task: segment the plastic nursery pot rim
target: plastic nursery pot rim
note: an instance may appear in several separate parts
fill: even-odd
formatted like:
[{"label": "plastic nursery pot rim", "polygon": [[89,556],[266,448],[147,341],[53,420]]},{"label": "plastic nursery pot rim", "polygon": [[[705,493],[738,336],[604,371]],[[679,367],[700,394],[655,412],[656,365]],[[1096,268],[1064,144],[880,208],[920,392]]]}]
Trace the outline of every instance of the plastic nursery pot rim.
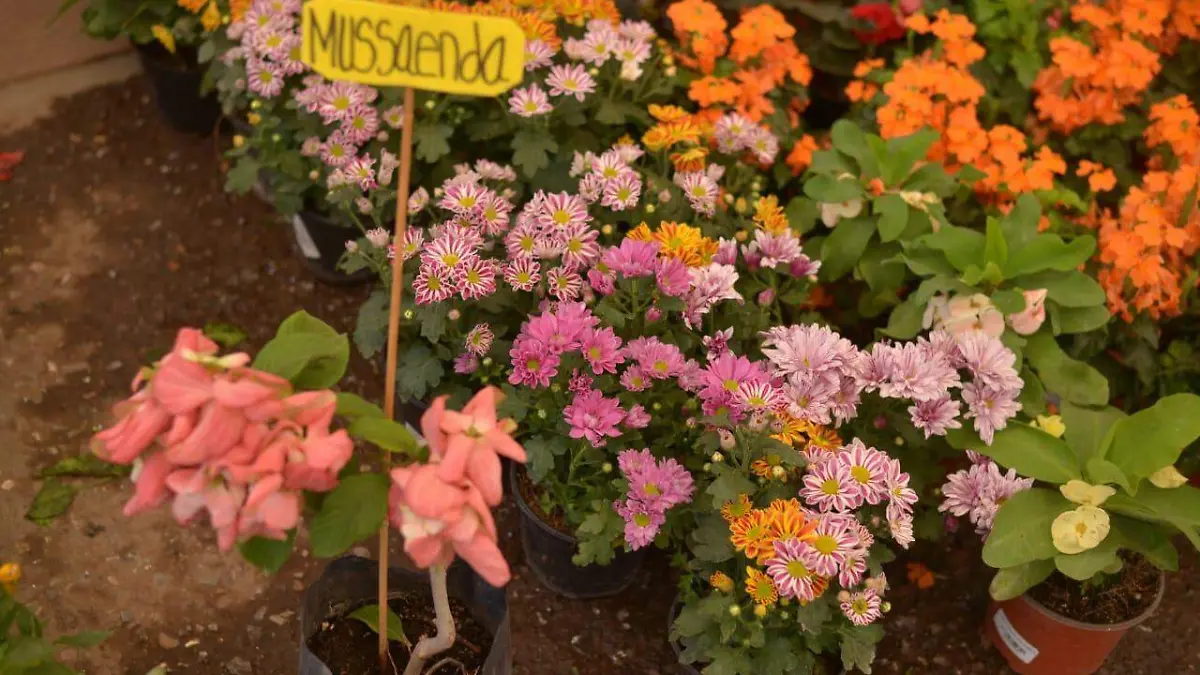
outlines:
[{"label": "plastic nursery pot rim", "polygon": [[565,534],[556,529],[543,520],[530,506],[526,501],[520,489],[520,477],[525,471],[521,466],[514,466],[509,473],[510,487],[521,512],[537,525],[540,530],[563,542],[577,545],[578,541],[575,537]]},{"label": "plastic nursery pot rim", "polygon": [[1157,591],[1151,605],[1141,613],[1135,617],[1117,624],[1096,624],[1083,622],[1066,617],[1048,608],[1027,594],[1022,595],[1012,601],[1023,601],[1046,618],[1078,630],[1103,633],[1110,632],[1125,632],[1142,623],[1157,610],[1165,593],[1166,573],[1159,570],[1159,579]]}]

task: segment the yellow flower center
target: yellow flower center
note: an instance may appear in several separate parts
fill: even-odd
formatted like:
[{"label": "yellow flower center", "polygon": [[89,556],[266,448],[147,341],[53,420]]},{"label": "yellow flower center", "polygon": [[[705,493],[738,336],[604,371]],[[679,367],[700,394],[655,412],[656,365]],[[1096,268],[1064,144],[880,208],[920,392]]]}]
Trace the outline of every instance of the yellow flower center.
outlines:
[{"label": "yellow flower center", "polygon": [[792,560],[787,563],[786,570],[790,577],[802,579],[810,577],[810,572],[800,560]]},{"label": "yellow flower center", "polygon": [[642,527],[646,527],[650,525],[651,519],[647,514],[639,513],[634,516],[634,521],[638,526]]},{"label": "yellow flower center", "polygon": [[459,255],[454,253],[448,253],[443,255],[441,259],[444,265],[448,267],[453,267],[457,265],[461,260]]},{"label": "yellow flower center", "polygon": [[552,217],[553,222],[558,225],[564,225],[570,222],[570,214],[565,210],[559,209],[553,212]]},{"label": "yellow flower center", "polygon": [[840,494],[840,483],[834,478],[829,478],[822,483],[820,487],[822,493],[826,495],[833,496]]},{"label": "yellow flower center", "polygon": [[818,535],[812,542],[812,546],[819,552],[824,555],[829,555],[836,551],[838,547],[838,541],[829,535]]},{"label": "yellow flower center", "polygon": [[736,392],[739,387],[739,383],[733,379],[725,379],[722,384],[724,390],[728,392],[732,393]]},{"label": "yellow flower center", "polygon": [[334,99],[333,104],[334,108],[338,110],[344,110],[348,109],[350,105],[350,101],[348,97],[343,95],[338,97]]},{"label": "yellow flower center", "polygon": [[860,484],[866,484],[870,482],[871,478],[871,473],[866,467],[860,466],[853,466],[850,471],[852,477]]},{"label": "yellow flower center", "polygon": [[526,368],[531,371],[535,371],[540,368],[540,364],[539,360],[535,359],[529,359],[526,363]]}]

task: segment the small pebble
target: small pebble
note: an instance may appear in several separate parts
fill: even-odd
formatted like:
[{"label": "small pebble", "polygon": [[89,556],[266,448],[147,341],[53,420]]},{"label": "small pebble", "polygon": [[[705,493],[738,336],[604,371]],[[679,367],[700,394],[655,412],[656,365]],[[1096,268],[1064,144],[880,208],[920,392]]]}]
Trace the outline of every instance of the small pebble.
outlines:
[{"label": "small pebble", "polygon": [[164,649],[173,649],[179,646],[179,640],[164,633],[160,633],[158,636],[158,645]]}]

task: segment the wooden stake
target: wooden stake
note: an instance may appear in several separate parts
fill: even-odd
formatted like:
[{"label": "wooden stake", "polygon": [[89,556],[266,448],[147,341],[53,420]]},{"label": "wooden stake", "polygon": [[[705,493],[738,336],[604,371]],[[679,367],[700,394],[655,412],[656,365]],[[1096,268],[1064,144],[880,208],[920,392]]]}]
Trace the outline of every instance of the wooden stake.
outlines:
[{"label": "wooden stake", "polygon": [[[394,242],[394,258],[392,268],[386,361],[384,410],[387,419],[395,420],[395,406],[404,261],[403,254],[406,235],[410,186],[414,110],[415,106],[413,89],[404,89],[402,134],[401,134]],[[379,654],[381,673],[390,674],[388,648],[388,584],[389,524],[386,519],[379,532],[379,575],[378,579],[379,631]],[[389,454],[385,451],[382,455],[382,464],[386,474],[391,462]]]}]

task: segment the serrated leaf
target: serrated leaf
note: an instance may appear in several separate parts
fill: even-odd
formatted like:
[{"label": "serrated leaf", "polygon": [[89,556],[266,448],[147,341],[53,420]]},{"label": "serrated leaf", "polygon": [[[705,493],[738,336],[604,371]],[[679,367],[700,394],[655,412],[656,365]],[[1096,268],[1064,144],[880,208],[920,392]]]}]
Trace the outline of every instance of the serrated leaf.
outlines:
[{"label": "serrated leaf", "polygon": [[531,178],[540,170],[550,166],[550,155],[558,151],[558,144],[551,135],[529,130],[524,130],[517,133],[512,140],[511,146],[513,151],[513,165],[517,167],[524,176]]},{"label": "serrated leaf", "polygon": [[876,646],[883,636],[883,629],[878,623],[865,626],[855,626],[843,627],[840,631],[842,636],[841,657],[842,665],[846,672],[850,672],[856,669],[868,675],[872,674],[872,664],[875,658]]},{"label": "serrated leaf", "polygon": [[386,345],[389,297],[385,292],[376,290],[359,309],[354,336],[354,341],[360,353],[364,358],[369,359],[379,353]]},{"label": "serrated leaf", "polygon": [[387,497],[391,482],[386,475],[378,474],[358,474],[344,478],[336,488],[326,495],[320,510],[312,520],[309,529],[311,546],[314,556],[326,558],[339,555],[357,543],[377,532],[387,516]]},{"label": "serrated leaf", "polygon": [[248,193],[258,180],[259,162],[251,156],[243,156],[238,158],[236,162],[226,175],[225,191],[242,195]]},{"label": "serrated leaf", "polygon": [[[349,614],[348,618],[360,621],[368,626],[377,636],[380,632],[379,619],[379,604],[370,604],[362,607]],[[412,647],[411,643],[404,631],[402,619],[389,607],[387,611],[387,637],[389,641],[399,642],[407,647]]]},{"label": "serrated leaf", "polygon": [[539,435],[525,441],[523,445],[527,458],[525,465],[531,479],[536,483],[540,483],[548,474],[553,467],[555,454],[552,449],[552,444]]},{"label": "serrated leaf", "polygon": [[417,158],[426,163],[432,164],[451,152],[449,140],[453,133],[453,127],[447,124],[420,122],[415,125],[413,130],[414,153]]},{"label": "serrated leaf", "polygon": [[444,374],[444,369],[441,363],[424,344],[410,344],[401,354],[396,374],[397,380],[397,392],[402,400],[422,400],[440,383]]}]

